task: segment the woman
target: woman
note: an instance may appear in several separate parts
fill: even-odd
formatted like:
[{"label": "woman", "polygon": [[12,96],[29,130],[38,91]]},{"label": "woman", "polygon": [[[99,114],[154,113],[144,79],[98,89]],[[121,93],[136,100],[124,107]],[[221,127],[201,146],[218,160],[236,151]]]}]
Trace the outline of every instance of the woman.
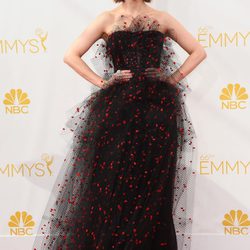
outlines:
[{"label": "woman", "polygon": [[[156,250],[161,249],[182,250],[190,248],[192,218],[191,217],[191,200],[187,200],[188,191],[194,192],[192,188],[194,177],[192,170],[192,163],[195,150],[195,132],[183,100],[189,88],[185,78],[206,56],[205,51],[192,35],[169,13],[151,8],[147,3],[151,0],[117,0],[114,2],[122,2],[117,8],[101,13],[72,44],[64,56],[64,61],[85,79],[100,88],[76,107],[65,128],[73,133],[73,140],[62,169],[53,189],[55,196],[50,198],[33,249],[76,249],[97,250],[126,249]],[[96,41],[101,38],[104,44],[99,43],[93,63],[100,74],[95,74],[81,58]],[[187,60],[180,66],[171,44],[171,40],[176,42],[190,54]]]}]

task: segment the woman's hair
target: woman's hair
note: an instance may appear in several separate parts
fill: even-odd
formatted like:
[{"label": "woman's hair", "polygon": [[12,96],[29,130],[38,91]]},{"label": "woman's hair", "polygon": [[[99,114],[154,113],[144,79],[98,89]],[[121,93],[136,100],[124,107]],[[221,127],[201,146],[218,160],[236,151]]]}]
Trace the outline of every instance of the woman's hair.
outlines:
[{"label": "woman's hair", "polygon": [[[124,0],[114,0],[115,3],[122,2],[126,1]],[[144,0],[144,2],[151,2],[151,0]]]}]

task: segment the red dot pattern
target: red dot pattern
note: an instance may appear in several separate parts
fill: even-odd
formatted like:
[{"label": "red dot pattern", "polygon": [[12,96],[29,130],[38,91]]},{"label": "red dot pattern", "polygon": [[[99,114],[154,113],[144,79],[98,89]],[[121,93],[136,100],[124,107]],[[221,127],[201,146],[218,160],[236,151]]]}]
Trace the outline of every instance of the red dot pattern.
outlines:
[{"label": "red dot pattern", "polygon": [[54,186],[40,225],[33,249],[65,249],[108,250],[112,249],[121,250],[131,250],[135,249],[146,250],[168,249],[173,250],[190,250],[192,221],[192,196],[194,192],[194,182],[195,172],[192,168],[196,143],[196,136],[184,99],[189,88],[185,79],[176,85],[172,85],[155,78],[148,79],[141,73],[148,67],[161,67],[165,70],[171,72],[179,65],[170,41],[159,29],[159,24],[156,19],[148,16],[138,16],[129,23],[129,18],[122,16],[104,45],[99,44],[93,61],[102,76],[108,77],[118,69],[132,69],[136,75],[127,83],[119,82],[106,88],[95,91],[76,106],[63,129],[63,133],[72,133],[72,140],[58,177]]}]

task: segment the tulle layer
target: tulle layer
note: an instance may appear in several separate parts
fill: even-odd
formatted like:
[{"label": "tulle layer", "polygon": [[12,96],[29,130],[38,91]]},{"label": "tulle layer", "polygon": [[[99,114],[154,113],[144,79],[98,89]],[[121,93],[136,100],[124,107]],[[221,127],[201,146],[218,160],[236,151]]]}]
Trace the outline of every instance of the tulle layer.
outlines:
[{"label": "tulle layer", "polygon": [[[119,82],[107,88],[95,91],[69,111],[70,115],[62,134],[72,134],[65,160],[54,186],[35,241],[34,249],[56,249],[111,250],[155,250],[160,249],[189,250],[191,245],[193,205],[195,178],[194,162],[196,149],[196,135],[184,101],[187,92],[191,90],[185,78],[174,85],[157,80],[142,78],[141,69],[146,67],[161,67],[167,75],[171,75],[181,66],[171,40],[159,31],[159,23],[155,18],[145,15],[139,15],[135,18],[121,15],[115,24],[112,33],[115,34],[106,41],[97,42],[92,63],[99,75],[105,79],[109,79],[116,69],[132,68],[137,74],[128,82]],[[130,33],[129,39],[124,39],[126,32]]]},{"label": "tulle layer", "polygon": [[196,135],[185,105],[183,94],[177,86],[155,80],[120,82],[105,89],[99,89],[73,108],[63,133],[72,133],[73,139],[61,170],[56,181],[39,229],[33,249],[65,249],[132,250],[136,249],[147,250],[167,249],[176,250],[190,249],[192,228],[192,216],[195,173],[193,167],[193,163],[196,144]]}]

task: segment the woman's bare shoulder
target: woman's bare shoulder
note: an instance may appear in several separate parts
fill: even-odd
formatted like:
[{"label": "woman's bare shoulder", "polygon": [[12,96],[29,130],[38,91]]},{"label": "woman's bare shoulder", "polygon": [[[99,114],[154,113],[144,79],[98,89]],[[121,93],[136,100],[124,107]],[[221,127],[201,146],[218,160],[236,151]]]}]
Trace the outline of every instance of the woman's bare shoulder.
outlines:
[{"label": "woman's bare shoulder", "polygon": [[113,15],[113,13],[109,10],[105,10],[107,11],[104,11],[98,14],[95,19],[97,20],[98,19],[100,21],[106,21],[104,22],[112,21]]},{"label": "woman's bare shoulder", "polygon": [[177,22],[180,23],[177,19],[172,13],[165,11],[161,11],[160,10],[159,15],[162,20],[166,25],[170,25]]},{"label": "woman's bare shoulder", "polygon": [[106,27],[105,30],[109,30],[109,27],[113,27],[112,26],[116,21],[116,20],[119,16],[120,12],[121,13],[119,9],[118,8],[114,8],[110,10],[106,10],[98,14],[97,19],[99,19],[100,22]]},{"label": "woman's bare shoulder", "polygon": [[156,9],[150,7],[149,12],[145,13],[157,20],[162,28],[162,31],[165,32],[168,30],[169,26],[168,23],[169,25],[169,21],[171,17],[171,15],[167,12],[162,10]]},{"label": "woman's bare shoulder", "polygon": [[160,22],[165,22],[170,16],[170,14],[166,11],[155,9],[153,9],[152,12],[152,16],[156,17]]}]

